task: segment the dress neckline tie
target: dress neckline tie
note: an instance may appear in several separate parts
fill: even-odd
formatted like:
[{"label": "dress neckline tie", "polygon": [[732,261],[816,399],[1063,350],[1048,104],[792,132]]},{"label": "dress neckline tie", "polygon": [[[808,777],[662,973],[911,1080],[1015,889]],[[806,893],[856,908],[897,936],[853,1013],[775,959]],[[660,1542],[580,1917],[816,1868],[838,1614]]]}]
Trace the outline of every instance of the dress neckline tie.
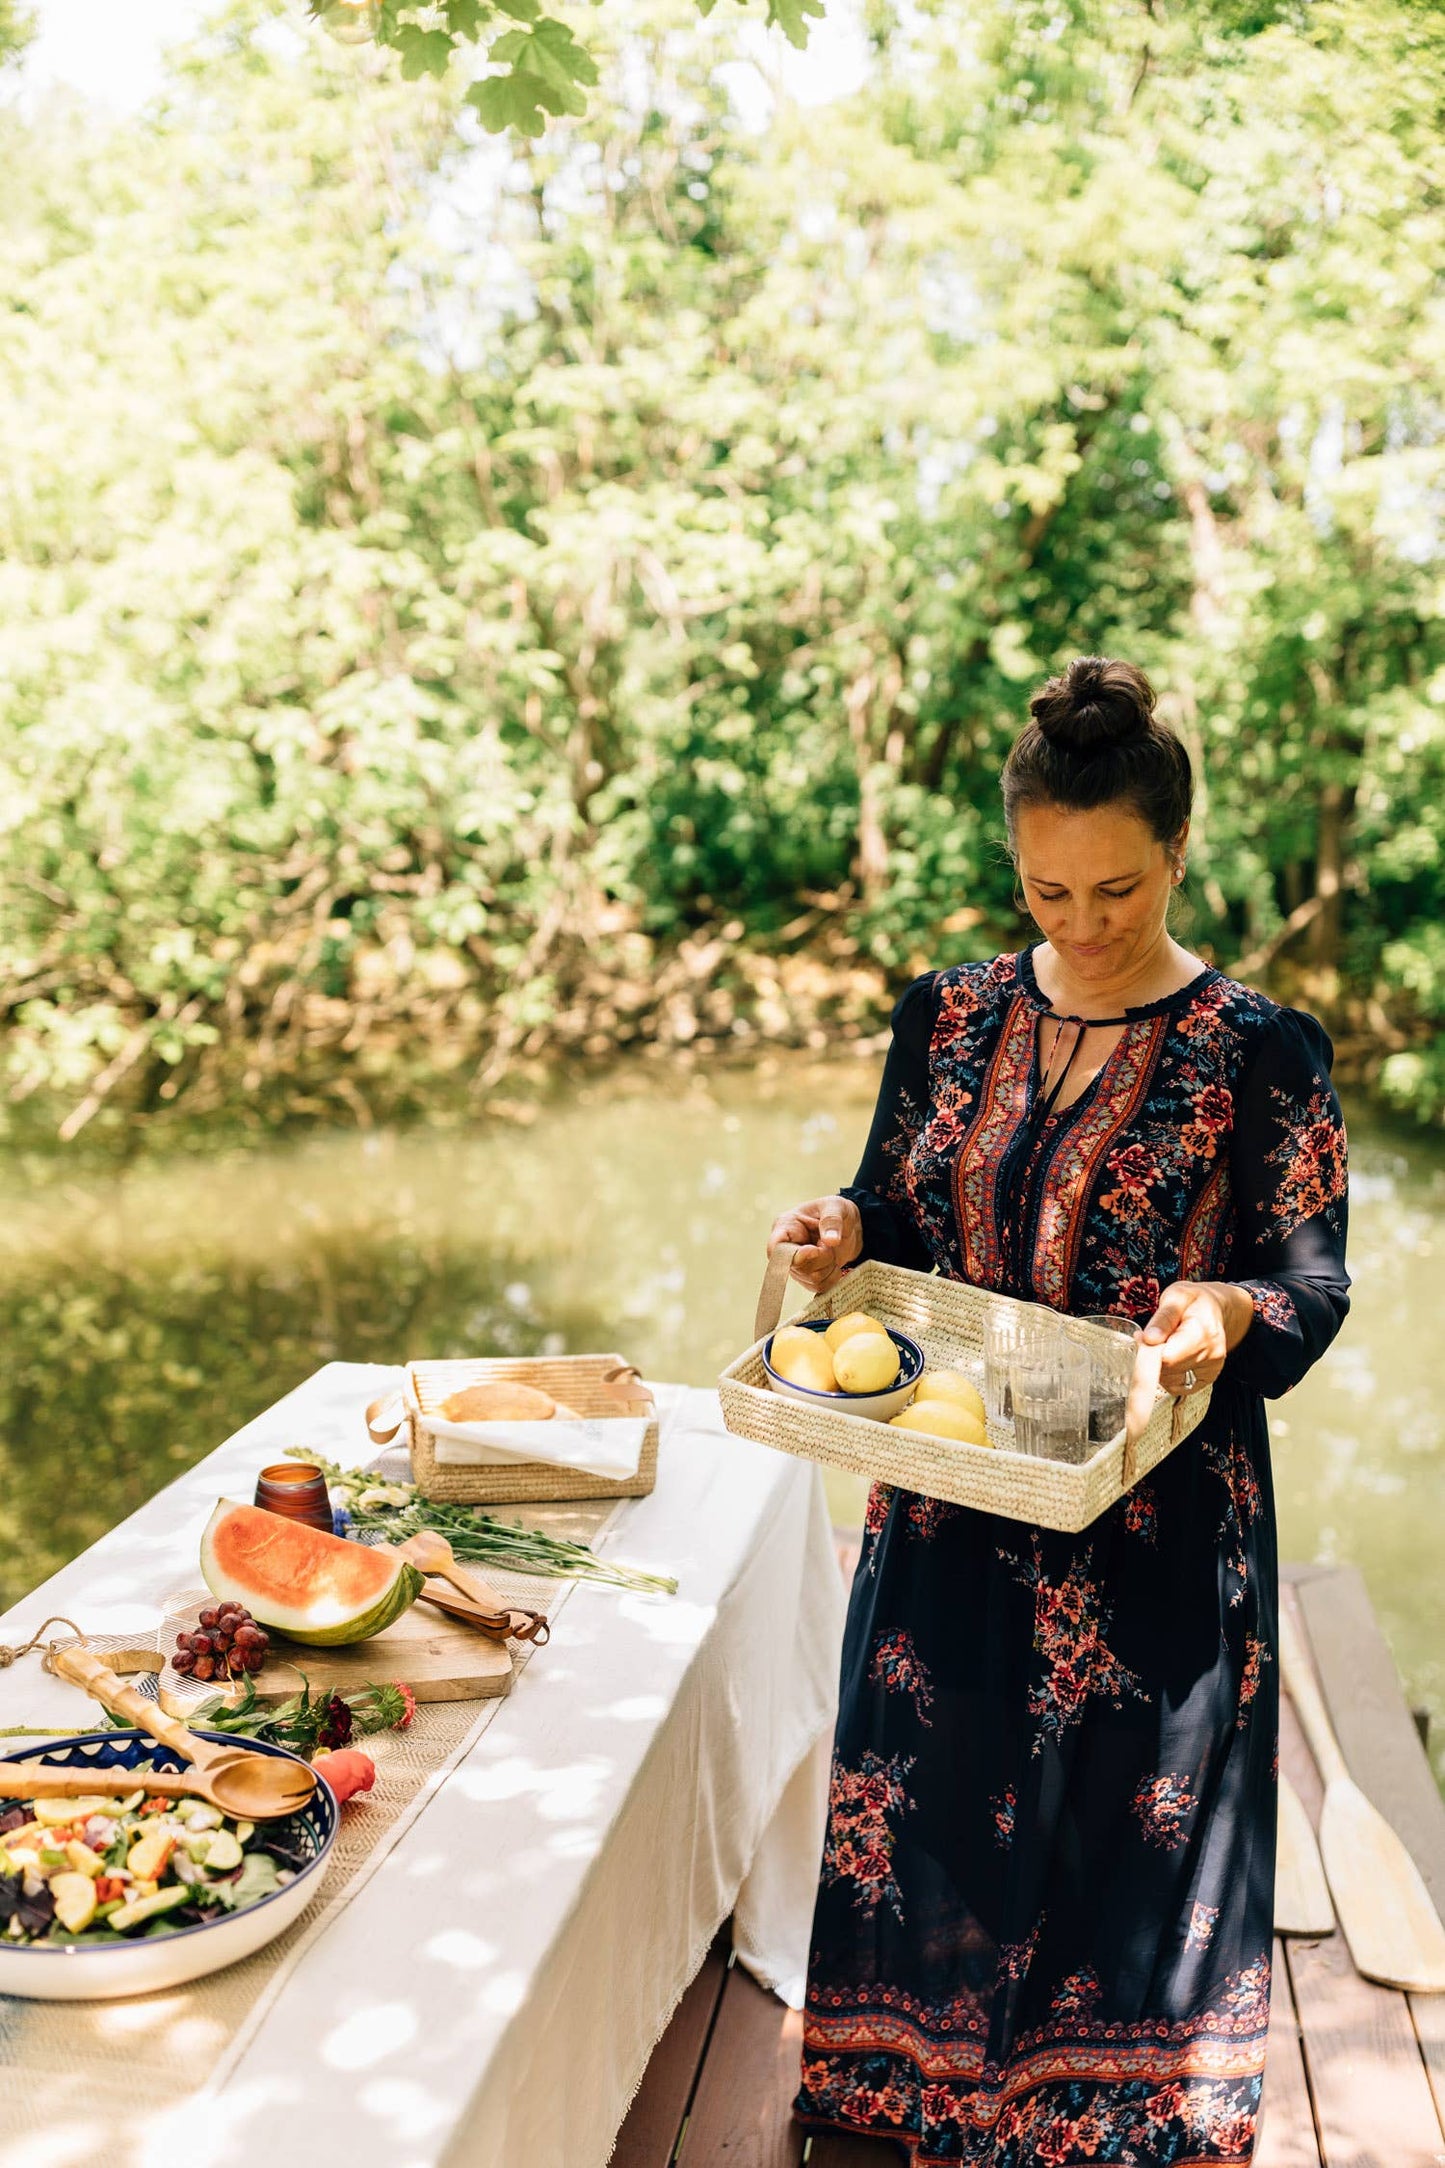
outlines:
[{"label": "dress neckline tie", "polygon": [[[1038,1023],[1047,1018],[1056,1022],[1060,1029],[1050,1053],[1047,1069],[1040,1060],[1038,1083],[1032,1115],[1035,1121],[1046,1121],[1051,1117],[1085,1035],[1089,1029],[1126,1026],[1133,1020],[1127,1015],[1114,1017],[1088,1018],[1047,1007],[1039,1012]],[[1064,1035],[1064,1026],[1075,1026],[1066,1059],[1051,1083],[1050,1078]],[[1036,1060],[1038,1042],[1036,1037]]]}]

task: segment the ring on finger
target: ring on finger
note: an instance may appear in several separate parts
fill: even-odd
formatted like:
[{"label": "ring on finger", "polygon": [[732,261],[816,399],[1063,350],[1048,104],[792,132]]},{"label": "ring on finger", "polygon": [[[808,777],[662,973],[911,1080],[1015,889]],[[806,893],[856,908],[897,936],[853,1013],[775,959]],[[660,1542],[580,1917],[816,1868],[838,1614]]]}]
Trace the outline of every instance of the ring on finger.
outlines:
[{"label": "ring on finger", "polygon": [[1187,1367],[1184,1373],[1183,1384],[1185,1392],[1191,1392],[1195,1390],[1198,1383],[1194,1367]]}]

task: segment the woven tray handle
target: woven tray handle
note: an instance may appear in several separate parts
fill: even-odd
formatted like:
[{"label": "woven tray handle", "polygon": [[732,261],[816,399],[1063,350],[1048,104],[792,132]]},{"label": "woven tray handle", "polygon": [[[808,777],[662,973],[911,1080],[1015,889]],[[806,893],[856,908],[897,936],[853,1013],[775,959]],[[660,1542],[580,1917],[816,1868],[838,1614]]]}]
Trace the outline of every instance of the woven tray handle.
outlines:
[{"label": "woven tray handle", "polygon": [[761,1340],[776,1331],[780,1321],[791,1267],[799,1245],[782,1241],[770,1253],[765,1270],[754,1321],[754,1340]]}]

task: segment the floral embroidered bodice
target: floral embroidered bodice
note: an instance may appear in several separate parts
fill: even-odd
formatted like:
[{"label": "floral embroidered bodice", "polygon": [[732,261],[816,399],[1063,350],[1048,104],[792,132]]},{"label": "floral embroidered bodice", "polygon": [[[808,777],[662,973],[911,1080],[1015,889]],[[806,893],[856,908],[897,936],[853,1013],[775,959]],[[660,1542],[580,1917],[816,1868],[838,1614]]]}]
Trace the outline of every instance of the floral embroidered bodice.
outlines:
[{"label": "floral embroidered bodice", "polygon": [[1231,1278],[1249,1285],[1259,1324],[1287,1332],[1314,1270],[1334,1284],[1343,1232],[1346,1137],[1328,1077],[1328,1043],[1312,1020],[1210,970],[1166,1000],[1135,1009],[1099,1074],[1067,1109],[1042,1115],[1037,1058],[1039,1019],[1048,1009],[1027,952],[927,975],[907,990],[895,1013],[895,1038],[872,1136],[852,1195],[864,1216],[865,1252],[1078,1313],[1112,1310],[1147,1319],[1171,1280]]}]

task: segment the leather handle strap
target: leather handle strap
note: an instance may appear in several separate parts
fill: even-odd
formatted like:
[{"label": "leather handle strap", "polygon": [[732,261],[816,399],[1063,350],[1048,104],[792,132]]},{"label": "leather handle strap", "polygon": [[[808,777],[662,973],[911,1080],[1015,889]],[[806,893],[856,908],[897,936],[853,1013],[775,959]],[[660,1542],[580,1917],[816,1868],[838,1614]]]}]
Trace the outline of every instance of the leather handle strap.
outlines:
[{"label": "leather handle strap", "polygon": [[652,1393],[635,1365],[619,1363],[603,1373],[601,1384],[611,1397],[617,1400],[622,1411],[634,1415],[651,1415],[655,1413],[655,1403]]},{"label": "leather handle strap", "polygon": [[[383,1447],[393,1441],[406,1422],[406,1409],[404,1397],[400,1392],[394,1391],[368,1404],[365,1411],[365,1418],[368,1435],[373,1443]],[[395,1414],[388,1427],[386,1420],[388,1413],[394,1409]]]},{"label": "leather handle strap", "polygon": [[1134,1368],[1125,1408],[1125,1437],[1122,1452],[1121,1478],[1125,1489],[1132,1487],[1138,1472],[1138,1446],[1152,1414],[1159,1387],[1163,1344],[1153,1344],[1141,1341],[1136,1348]]},{"label": "leather handle strap", "polygon": [[790,1271],[799,1245],[780,1241],[769,1254],[760,1291],[754,1322],[754,1340],[760,1340],[775,1332],[780,1322]]}]

